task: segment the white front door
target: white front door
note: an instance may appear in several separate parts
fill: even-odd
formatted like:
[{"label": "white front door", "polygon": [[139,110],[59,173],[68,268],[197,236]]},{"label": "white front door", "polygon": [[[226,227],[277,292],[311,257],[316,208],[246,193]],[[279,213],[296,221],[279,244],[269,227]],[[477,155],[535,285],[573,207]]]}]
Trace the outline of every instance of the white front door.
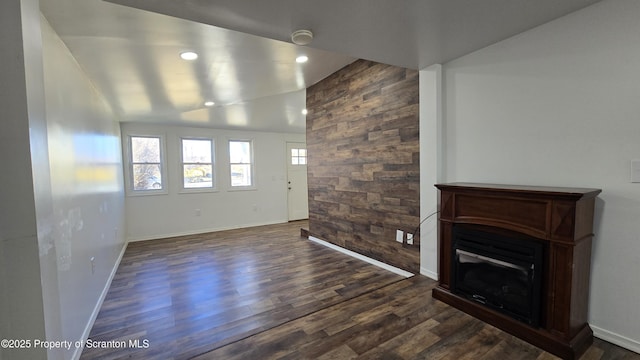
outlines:
[{"label": "white front door", "polygon": [[308,218],[308,198],[307,175],[307,160],[306,143],[301,143],[287,142],[287,176],[288,198],[288,215],[289,221],[299,220]]}]

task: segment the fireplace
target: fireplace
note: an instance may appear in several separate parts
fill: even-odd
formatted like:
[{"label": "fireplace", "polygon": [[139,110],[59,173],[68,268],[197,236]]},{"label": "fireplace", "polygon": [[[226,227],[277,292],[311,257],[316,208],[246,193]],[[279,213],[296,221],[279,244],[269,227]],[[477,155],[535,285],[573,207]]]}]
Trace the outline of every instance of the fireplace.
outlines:
[{"label": "fireplace", "polygon": [[577,359],[593,342],[593,333],[587,322],[591,247],[595,200],[600,189],[561,188],[461,183],[435,185],[440,191],[438,231],[439,235],[439,283],[433,290],[434,297],[564,359]]},{"label": "fireplace", "polygon": [[453,226],[452,237],[452,250],[453,258],[451,270],[451,288],[453,293],[467,298],[532,326],[537,327],[540,321],[541,290],[543,267],[543,254],[544,244],[536,239],[517,234],[507,235],[505,233],[497,234],[487,229],[458,224]]}]

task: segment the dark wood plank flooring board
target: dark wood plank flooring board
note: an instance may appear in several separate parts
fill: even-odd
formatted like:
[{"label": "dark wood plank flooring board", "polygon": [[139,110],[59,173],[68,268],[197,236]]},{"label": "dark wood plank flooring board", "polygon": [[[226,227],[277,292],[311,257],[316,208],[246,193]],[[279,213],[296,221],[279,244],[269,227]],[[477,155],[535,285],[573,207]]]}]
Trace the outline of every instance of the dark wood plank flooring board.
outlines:
[{"label": "dark wood plank flooring board", "polygon": [[105,301],[90,334],[90,340],[97,341],[147,339],[150,345],[148,349],[84,349],[82,359],[158,358],[162,359],[191,357],[268,329],[403,279],[404,278],[300,237],[300,228],[307,225],[307,221],[278,225],[236,230],[133,243],[129,244]]},{"label": "dark wood plank flooring board", "polygon": [[[134,243],[129,245],[90,335],[91,340],[149,339],[148,349],[85,349],[81,359],[352,359],[516,359],[549,360],[557,358],[545,352],[432,298],[431,290],[437,283],[420,275],[406,279],[299,237],[301,227],[306,227],[306,221],[285,224]],[[640,356],[597,339],[581,360],[616,359],[640,360]]]},{"label": "dark wood plank flooring board", "polygon": [[[421,276],[415,276],[319,311],[303,318],[297,319],[270,330],[225,346],[194,358],[198,360],[221,359],[411,359],[502,360],[553,360],[558,358],[475,318],[432,298],[430,290],[437,284],[433,281]],[[639,355],[597,339],[581,359],[640,359]]]}]

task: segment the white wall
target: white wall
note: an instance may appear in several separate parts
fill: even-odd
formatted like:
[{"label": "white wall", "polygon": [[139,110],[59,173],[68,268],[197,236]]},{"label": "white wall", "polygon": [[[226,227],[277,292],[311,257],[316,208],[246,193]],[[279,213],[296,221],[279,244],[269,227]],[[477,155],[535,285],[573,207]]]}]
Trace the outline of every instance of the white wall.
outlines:
[{"label": "white wall", "polygon": [[[94,88],[65,45],[48,23],[42,18],[44,73],[48,149],[49,191],[50,204],[48,213],[38,212],[38,220],[41,265],[47,271],[43,271],[43,292],[52,294],[45,303],[48,338],[76,341],[86,337],[97,312],[97,306],[124,249],[124,201],[119,124],[99,93]],[[71,357],[76,349],[72,349],[59,355],[67,359]],[[54,313],[60,319],[52,319]]]},{"label": "white wall", "polygon": [[640,352],[640,249],[640,184],[630,182],[630,160],[640,158],[640,13],[640,2],[635,0],[609,0],[600,3],[448,63],[444,65],[445,117],[445,180],[602,188],[597,204],[592,262],[589,320],[596,335]]},{"label": "white wall", "polygon": [[[134,241],[252,226],[285,222],[288,220],[287,207],[286,164],[286,141],[305,141],[305,134],[290,134],[259,132],[250,132],[171,126],[150,125],[133,123],[125,123],[121,126],[123,137],[122,142],[126,145],[128,134],[143,135],[163,135],[166,141],[168,184],[168,195],[126,196],[126,235],[128,239]],[[181,181],[179,160],[180,138],[190,136],[213,137],[215,142],[216,162],[215,168],[217,184],[217,192],[185,193],[181,192]],[[230,191],[228,163],[228,139],[252,139],[254,145],[256,190]],[[200,215],[196,215],[196,209],[200,209]]]},{"label": "white wall", "polygon": [[[31,124],[35,134],[43,128],[44,104],[42,86],[42,64],[38,0],[10,0],[0,2],[0,91],[0,162],[2,166],[0,173],[0,239],[2,246],[0,265],[5,276],[0,276],[2,297],[0,312],[0,338],[17,339],[45,338],[44,315],[39,262],[34,185],[32,173],[31,145],[29,139]],[[17,350],[0,348],[1,357],[8,359],[44,359],[47,353],[42,349]],[[39,164],[42,157],[36,154],[35,162]],[[38,149],[37,143],[33,149]]]},{"label": "white wall", "polygon": [[[3,167],[0,177],[0,253],[1,261],[0,338],[42,340],[80,340],[89,328],[99,302],[124,243],[122,234],[115,236],[111,228],[123,228],[124,214],[119,127],[63,44],[47,23],[42,21],[37,0],[9,0],[0,3],[0,38],[2,66],[0,70],[0,105],[2,112],[0,127],[0,157]],[[29,349],[1,349],[0,357],[10,359],[71,359],[75,350],[33,348]],[[87,258],[96,255],[96,266],[93,274]]]},{"label": "white wall", "polygon": [[438,192],[434,185],[441,182],[443,174],[442,167],[442,65],[436,64],[420,71],[420,169],[421,173],[420,180],[420,273],[433,279],[438,280],[438,250],[437,211],[439,207]]}]

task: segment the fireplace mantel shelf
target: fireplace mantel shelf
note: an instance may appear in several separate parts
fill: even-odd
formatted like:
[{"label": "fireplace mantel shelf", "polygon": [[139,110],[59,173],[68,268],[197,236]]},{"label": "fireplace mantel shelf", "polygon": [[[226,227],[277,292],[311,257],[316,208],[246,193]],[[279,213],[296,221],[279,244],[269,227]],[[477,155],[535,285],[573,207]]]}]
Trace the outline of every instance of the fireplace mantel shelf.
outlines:
[{"label": "fireplace mantel shelf", "polygon": [[[599,189],[547,187],[466,183],[436,184],[440,192],[439,237],[439,284],[433,291],[434,297],[462,310],[564,359],[577,359],[594,340],[587,320],[591,247],[595,198],[600,193]],[[545,244],[543,287],[540,326],[533,327],[452,292],[451,286],[452,246],[452,229],[455,224],[479,225],[506,231],[511,231],[534,237]]]}]

